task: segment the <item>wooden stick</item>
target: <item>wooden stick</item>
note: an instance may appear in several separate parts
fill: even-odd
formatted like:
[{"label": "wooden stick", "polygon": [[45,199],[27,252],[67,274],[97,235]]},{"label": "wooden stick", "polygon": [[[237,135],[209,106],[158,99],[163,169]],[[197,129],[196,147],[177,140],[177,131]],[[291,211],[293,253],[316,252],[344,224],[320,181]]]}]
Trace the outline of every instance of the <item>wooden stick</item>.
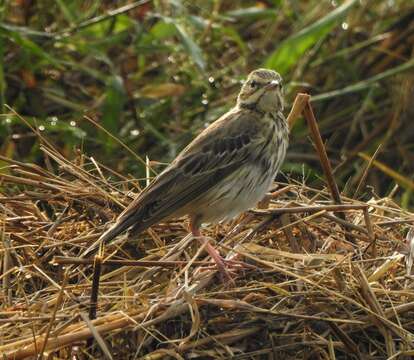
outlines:
[{"label": "wooden stick", "polygon": [[94,270],[92,282],[92,287],[90,300],[89,315],[89,319],[94,320],[92,319],[96,319],[97,304],[100,281],[101,270],[102,266],[102,260],[101,256],[97,255],[94,259]]},{"label": "wooden stick", "polygon": [[296,120],[299,118],[310,99],[310,95],[302,93],[298,93],[296,96],[290,112],[287,118],[287,121],[290,129],[292,128]]},{"label": "wooden stick", "polygon": [[[317,123],[316,119],[314,115],[312,107],[309,100],[308,100],[304,108],[303,113],[306,120],[316,147],[317,151],[323,170],[328,187],[332,197],[335,204],[342,204],[339,190],[335,180],[330,162],[328,157],[326,151]],[[341,219],[346,220],[344,213],[338,212],[340,213],[334,214]],[[354,243],[354,238],[348,235],[345,235],[347,241]]]},{"label": "wooden stick", "polygon": [[[94,269],[92,281],[92,286],[90,299],[89,310],[89,320],[97,319],[96,318],[97,307],[99,290],[100,281],[102,258],[99,254],[94,257]],[[87,348],[89,348],[93,345],[93,341],[95,337],[90,337],[87,342]],[[89,322],[85,321],[87,324]],[[91,330],[93,333],[92,327]]]},{"label": "wooden stick", "polygon": [[308,101],[305,106],[303,112],[305,118],[307,122],[314,142],[319,156],[320,160],[327,182],[328,187],[333,199],[336,204],[342,204],[342,203],[339,191],[333,175],[332,169],[320,133],[310,102]]},{"label": "wooden stick", "polygon": [[312,213],[317,212],[324,210],[326,211],[341,212],[352,210],[363,210],[369,206],[365,204],[341,204],[339,205],[313,206],[294,207],[271,209],[263,210],[259,210],[251,211],[255,214],[266,215],[270,214],[274,215],[299,213],[310,212]]},{"label": "wooden stick", "polygon": [[[102,260],[102,265],[118,266],[141,267],[158,267],[173,268],[179,266],[188,265],[188,261],[177,261],[137,260]],[[68,265],[70,264],[75,265],[89,265],[94,264],[94,258],[85,258],[67,257],[55,256],[51,262],[55,264]],[[206,261],[195,261],[190,264],[191,266],[206,265],[211,265],[211,263]]]}]

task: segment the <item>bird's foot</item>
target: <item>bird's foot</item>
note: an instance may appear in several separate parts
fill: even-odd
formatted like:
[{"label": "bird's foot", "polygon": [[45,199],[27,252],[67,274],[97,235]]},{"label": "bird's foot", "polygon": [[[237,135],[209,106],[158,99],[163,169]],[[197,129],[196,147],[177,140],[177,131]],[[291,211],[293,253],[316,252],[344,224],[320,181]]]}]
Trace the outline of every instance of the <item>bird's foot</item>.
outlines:
[{"label": "bird's foot", "polygon": [[224,259],[220,254],[209,241],[207,237],[199,237],[199,239],[205,247],[206,250],[209,254],[215,263],[220,275],[222,282],[226,285],[231,284],[231,286],[235,286],[234,278],[238,270],[249,269],[256,269],[256,267],[247,263],[233,259]]},{"label": "bird's foot", "polygon": [[219,260],[215,259],[217,269],[218,269],[220,277],[222,282],[226,285],[230,284],[231,286],[235,286],[235,278],[240,270],[245,271],[243,270],[255,268],[255,267],[249,264],[240,261],[229,259],[225,259],[220,256],[222,258]]}]

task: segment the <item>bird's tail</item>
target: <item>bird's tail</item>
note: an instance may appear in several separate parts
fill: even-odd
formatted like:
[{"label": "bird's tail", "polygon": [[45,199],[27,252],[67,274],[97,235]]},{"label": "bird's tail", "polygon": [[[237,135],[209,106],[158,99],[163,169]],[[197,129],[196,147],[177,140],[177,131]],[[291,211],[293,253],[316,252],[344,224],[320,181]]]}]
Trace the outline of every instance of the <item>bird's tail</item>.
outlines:
[{"label": "bird's tail", "polygon": [[101,245],[109,245],[114,238],[128,229],[135,223],[135,219],[132,217],[128,217],[126,218],[121,218],[107,230],[91,245],[81,254],[81,258],[82,257],[90,256],[96,254],[99,249]]}]

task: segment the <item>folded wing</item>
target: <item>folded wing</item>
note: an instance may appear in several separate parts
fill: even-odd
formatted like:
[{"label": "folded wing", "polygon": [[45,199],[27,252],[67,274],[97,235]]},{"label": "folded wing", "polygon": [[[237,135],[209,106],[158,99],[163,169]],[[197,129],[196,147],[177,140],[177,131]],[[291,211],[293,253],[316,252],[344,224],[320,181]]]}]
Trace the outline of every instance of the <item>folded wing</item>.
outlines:
[{"label": "folded wing", "polygon": [[205,130],[187,146],[165,171],[158,175],[148,187],[121,213],[113,226],[103,234],[93,246],[102,242],[106,243],[129,228],[133,226],[136,231],[140,232],[165,218],[172,216],[185,206],[190,204],[244,165],[255,147],[260,145],[263,138],[260,134],[260,122],[257,114],[236,109],[222,117]]}]

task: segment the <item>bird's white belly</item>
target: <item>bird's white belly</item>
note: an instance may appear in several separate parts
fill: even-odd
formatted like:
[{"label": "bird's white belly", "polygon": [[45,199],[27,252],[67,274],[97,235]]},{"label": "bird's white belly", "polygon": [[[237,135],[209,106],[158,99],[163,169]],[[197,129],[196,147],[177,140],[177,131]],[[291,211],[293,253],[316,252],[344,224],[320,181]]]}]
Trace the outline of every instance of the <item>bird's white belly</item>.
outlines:
[{"label": "bird's white belly", "polygon": [[269,171],[262,182],[257,181],[264,175],[262,169],[255,165],[245,166],[245,168],[239,173],[234,174],[228,178],[224,184],[220,184],[220,187],[210,195],[205,197],[202,202],[204,208],[199,208],[198,211],[201,215],[202,221],[204,223],[223,221],[229,221],[241,213],[255,206],[263,198],[273,182],[275,172]]}]

